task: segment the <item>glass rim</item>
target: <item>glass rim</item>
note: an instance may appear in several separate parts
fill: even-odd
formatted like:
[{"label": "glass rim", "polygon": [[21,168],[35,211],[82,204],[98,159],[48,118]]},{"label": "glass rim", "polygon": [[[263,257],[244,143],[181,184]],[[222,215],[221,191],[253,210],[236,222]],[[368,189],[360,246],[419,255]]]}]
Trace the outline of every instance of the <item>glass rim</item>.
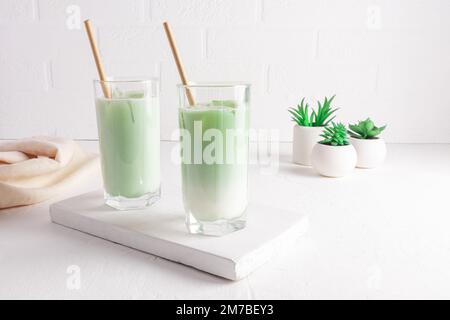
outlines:
[{"label": "glass rim", "polygon": [[178,89],[179,88],[225,88],[242,87],[247,87],[247,88],[251,87],[251,83],[241,82],[235,82],[231,81],[229,82],[192,82],[188,84],[184,85],[185,84],[177,84]]},{"label": "glass rim", "polygon": [[154,82],[159,83],[159,78],[155,77],[133,77],[135,76],[129,77],[124,77],[121,76],[117,77],[110,77],[106,80],[94,79],[93,82],[96,83],[156,83]]}]

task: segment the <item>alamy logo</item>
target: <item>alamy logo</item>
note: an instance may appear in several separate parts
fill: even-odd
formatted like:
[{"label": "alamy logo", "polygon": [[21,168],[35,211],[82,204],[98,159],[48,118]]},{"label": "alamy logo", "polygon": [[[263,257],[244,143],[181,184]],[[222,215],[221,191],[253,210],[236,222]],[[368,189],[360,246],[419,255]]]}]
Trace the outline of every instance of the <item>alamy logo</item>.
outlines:
[{"label": "alamy logo", "polygon": [[183,164],[246,164],[248,161],[248,130],[240,129],[231,129],[221,130],[214,128],[209,128],[203,132],[202,121],[194,121],[194,127],[193,132],[186,129],[179,129],[181,145],[181,156]]},{"label": "alamy logo", "polygon": [[382,271],[380,267],[376,265],[375,266],[371,266],[368,270],[367,287],[372,290],[378,290],[381,288],[382,276]]},{"label": "alamy logo", "polygon": [[[171,159],[173,164],[196,165],[240,165],[255,164],[259,165],[261,174],[269,175],[274,174],[278,171],[279,163],[279,134],[278,130],[259,130],[239,128],[227,129],[208,128],[207,130],[203,130],[203,125],[202,121],[194,121],[191,130],[185,129],[176,129],[172,134],[172,140],[179,140],[181,142],[173,147],[171,154]],[[249,152],[251,148],[256,148],[255,152]]]},{"label": "alamy logo", "polygon": [[69,267],[68,265],[66,272],[69,276],[66,280],[66,285],[67,289],[72,290],[79,290],[81,287],[81,270],[79,266],[77,265],[70,265]]},{"label": "alamy logo", "polygon": [[367,28],[370,30],[380,30],[382,27],[382,23],[381,10],[380,6],[376,5],[372,5],[367,8]]},{"label": "alamy logo", "polygon": [[70,30],[80,30],[81,28],[81,10],[79,6],[77,5],[69,5],[66,9],[67,16],[66,23],[66,27]]}]

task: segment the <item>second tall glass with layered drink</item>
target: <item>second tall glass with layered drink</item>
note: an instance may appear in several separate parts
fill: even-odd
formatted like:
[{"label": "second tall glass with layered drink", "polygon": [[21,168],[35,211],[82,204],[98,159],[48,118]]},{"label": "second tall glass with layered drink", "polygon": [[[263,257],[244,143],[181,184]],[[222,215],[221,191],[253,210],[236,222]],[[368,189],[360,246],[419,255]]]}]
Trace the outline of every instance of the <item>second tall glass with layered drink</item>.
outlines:
[{"label": "second tall glass with layered drink", "polygon": [[244,228],[248,196],[247,172],[248,168],[248,143],[250,92],[250,86],[246,84],[234,83],[223,83],[219,84],[201,84],[179,85],[179,118],[182,165],[182,184],[183,200],[186,213],[186,224],[190,232],[218,236]]}]

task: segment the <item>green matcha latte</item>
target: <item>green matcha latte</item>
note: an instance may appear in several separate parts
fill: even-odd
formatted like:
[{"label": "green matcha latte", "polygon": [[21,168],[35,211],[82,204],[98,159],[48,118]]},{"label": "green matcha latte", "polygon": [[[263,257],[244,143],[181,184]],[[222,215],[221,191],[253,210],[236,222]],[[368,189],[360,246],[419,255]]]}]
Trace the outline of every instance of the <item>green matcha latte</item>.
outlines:
[{"label": "green matcha latte", "polygon": [[[245,226],[245,212],[248,202],[248,185],[247,181],[248,161],[249,106],[246,98],[248,87],[242,86],[242,99],[229,99],[225,100],[213,99],[206,103],[197,102],[194,106],[186,105],[179,109],[179,124],[181,131],[182,163],[182,181],[183,201],[187,216],[188,227],[191,232],[218,235],[237,230]],[[201,97],[197,87],[197,96]],[[227,88],[231,93],[233,88]],[[236,98],[235,94],[232,98]]]},{"label": "green matcha latte", "polygon": [[101,159],[102,172],[107,204],[119,209],[128,209],[139,208],[151,204],[159,198],[160,186],[160,126],[158,97],[151,95],[144,85],[136,90],[123,91],[115,88],[112,89],[112,98],[97,97],[96,102],[96,110]]}]

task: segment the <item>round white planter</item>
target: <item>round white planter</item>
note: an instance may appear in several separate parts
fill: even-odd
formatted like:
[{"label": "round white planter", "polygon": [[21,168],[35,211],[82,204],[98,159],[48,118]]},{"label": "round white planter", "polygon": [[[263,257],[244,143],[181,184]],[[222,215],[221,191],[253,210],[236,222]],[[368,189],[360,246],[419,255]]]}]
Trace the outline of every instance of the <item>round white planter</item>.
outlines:
[{"label": "round white planter", "polygon": [[385,140],[381,138],[373,139],[360,139],[351,137],[349,141],[354,147],[357,153],[357,162],[356,166],[360,168],[373,168],[381,165],[384,161],[387,153]]},{"label": "round white planter", "polygon": [[311,159],[314,169],[322,175],[330,177],[342,177],[352,172],[355,167],[357,159],[356,151],[352,145],[340,146],[331,146],[318,143],[313,148]]},{"label": "round white planter", "polygon": [[310,166],[311,164],[311,153],[313,148],[318,141],[322,140],[320,135],[325,127],[307,127],[295,125],[293,128],[293,162],[298,164]]}]

